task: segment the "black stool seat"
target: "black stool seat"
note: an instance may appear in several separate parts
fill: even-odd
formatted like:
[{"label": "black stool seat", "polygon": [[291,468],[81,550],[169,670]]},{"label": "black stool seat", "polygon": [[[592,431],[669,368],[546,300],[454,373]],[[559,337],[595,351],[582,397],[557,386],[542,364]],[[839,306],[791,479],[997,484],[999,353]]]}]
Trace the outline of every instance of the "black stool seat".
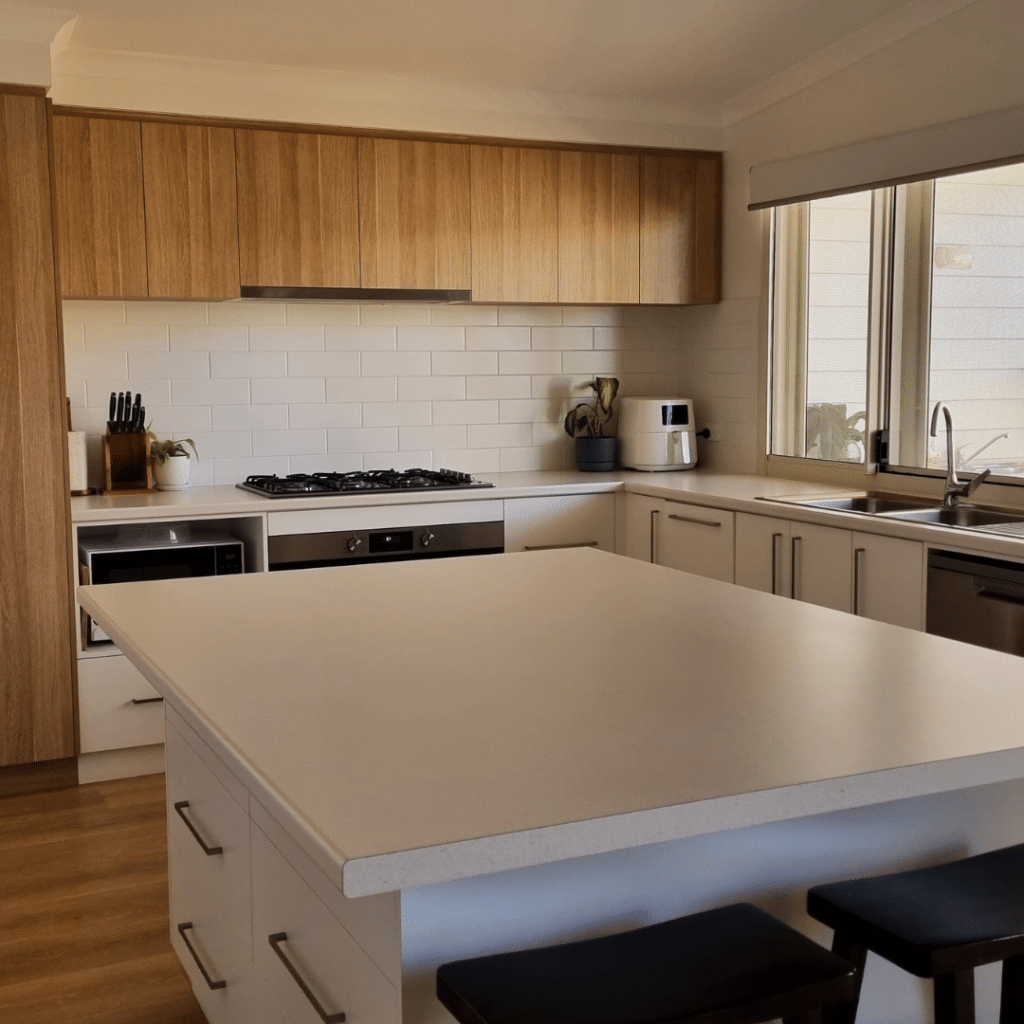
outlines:
[{"label": "black stool seat", "polygon": [[750,904],[735,904],[611,936],[448,963],[437,969],[437,997],[461,1024],[667,1024],[696,1021],[706,1024],[749,1024],[780,1018],[810,1022],[824,1006],[849,1001],[854,993],[855,969],[847,962]]},{"label": "black stool seat", "polygon": [[1018,845],[938,866],[818,886],[808,892],[808,913],[836,930],[832,950],[854,962],[862,972],[866,950],[872,951],[917,977],[935,978],[936,1020],[966,1024],[973,1019],[973,968],[985,964],[1004,961],[1001,1020],[1014,1019],[1024,1005],[1024,976],[1017,958],[1024,957],[1024,845]]}]

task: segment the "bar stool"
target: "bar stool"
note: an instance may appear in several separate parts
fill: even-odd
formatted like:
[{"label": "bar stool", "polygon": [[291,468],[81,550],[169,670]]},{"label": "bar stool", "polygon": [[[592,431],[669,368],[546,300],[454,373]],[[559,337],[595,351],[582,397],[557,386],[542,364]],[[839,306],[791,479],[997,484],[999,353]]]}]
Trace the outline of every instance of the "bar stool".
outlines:
[{"label": "bar stool", "polygon": [[868,949],[916,976],[934,979],[935,1024],[974,1024],[974,967],[1003,961],[1000,1024],[1019,1024],[1024,1018],[1024,843],[939,866],[817,886],[808,892],[808,914],[835,929],[832,950],[858,967],[857,993],[849,1007],[828,1011],[829,1024],[853,1024]]},{"label": "bar stool", "polygon": [[671,1024],[698,1021],[702,1024],[754,1024],[781,1017],[792,1024],[820,1022],[822,1007],[849,1001],[854,995],[854,967],[751,904],[736,904],[610,936],[447,963],[437,968],[437,995],[441,1002],[461,1024]]}]

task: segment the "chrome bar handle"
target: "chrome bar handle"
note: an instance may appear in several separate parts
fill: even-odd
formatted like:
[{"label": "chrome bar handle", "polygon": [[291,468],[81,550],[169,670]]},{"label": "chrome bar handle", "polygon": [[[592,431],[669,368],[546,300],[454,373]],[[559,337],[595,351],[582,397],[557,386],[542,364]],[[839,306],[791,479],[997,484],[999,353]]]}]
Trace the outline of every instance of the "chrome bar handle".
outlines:
[{"label": "chrome bar handle", "polygon": [[177,930],[186,947],[193,958],[197,966],[208,986],[212,990],[223,989],[227,987],[227,983],[225,979],[214,980],[210,975],[200,959],[195,949],[189,940],[186,932],[194,928],[192,922],[186,922],[177,924]]},{"label": "chrome bar handle", "polygon": [[159,702],[163,702],[164,698],[160,696],[144,698],[132,698],[131,703],[134,705],[141,705]]},{"label": "chrome bar handle", "polygon": [[798,536],[793,536],[791,540],[791,564],[790,597],[795,600],[799,600],[798,592],[798,578],[801,571],[802,537]]},{"label": "chrome bar handle", "polygon": [[676,514],[669,514],[668,519],[684,522],[711,527],[718,528],[722,526],[722,522],[716,522],[683,516]]},{"label": "chrome bar handle", "polygon": [[207,856],[211,856],[223,854],[223,846],[211,846],[207,844],[184,812],[185,808],[189,807],[189,801],[179,801],[174,804],[173,808],[185,824],[204,852]]},{"label": "chrome bar handle", "polygon": [[659,552],[658,553],[659,513],[660,510],[655,509],[651,511],[651,562],[657,565]]},{"label": "chrome bar handle", "polygon": [[854,554],[853,573],[853,614],[857,615],[861,615],[861,600],[862,594],[861,579],[863,563],[863,557],[866,552],[866,548],[856,548],[853,553]]},{"label": "chrome bar handle", "polygon": [[325,1024],[342,1024],[346,1019],[345,1012],[328,1013],[280,947],[280,944],[287,940],[287,933],[281,932],[267,936],[271,947],[282,962],[304,995]]},{"label": "chrome bar handle", "polygon": [[594,547],[598,547],[600,543],[596,540],[592,540],[594,541],[544,545],[524,545],[524,551],[532,551],[555,550]]},{"label": "chrome bar handle", "polygon": [[778,572],[780,560],[780,543],[784,535],[780,532],[772,534],[772,558],[771,581],[771,592],[774,596],[778,594]]}]

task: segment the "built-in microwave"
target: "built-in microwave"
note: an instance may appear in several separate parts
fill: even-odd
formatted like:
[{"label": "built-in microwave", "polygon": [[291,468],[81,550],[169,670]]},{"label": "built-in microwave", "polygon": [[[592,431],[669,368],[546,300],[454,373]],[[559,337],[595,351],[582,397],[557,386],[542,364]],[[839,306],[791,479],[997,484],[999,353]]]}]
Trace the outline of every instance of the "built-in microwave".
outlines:
[{"label": "built-in microwave", "polygon": [[[112,531],[80,536],[78,548],[82,584],[105,584],[203,576],[240,574],[244,571],[244,547],[241,541],[225,532],[191,524],[125,524]],[[83,638],[89,643],[109,642],[110,638],[87,616],[83,616]]]}]

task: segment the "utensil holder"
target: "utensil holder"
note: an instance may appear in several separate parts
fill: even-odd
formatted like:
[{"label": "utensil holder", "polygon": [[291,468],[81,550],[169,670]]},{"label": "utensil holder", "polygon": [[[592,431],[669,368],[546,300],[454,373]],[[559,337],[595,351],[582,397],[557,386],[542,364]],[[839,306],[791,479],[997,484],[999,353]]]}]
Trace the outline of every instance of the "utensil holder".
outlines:
[{"label": "utensil holder", "polygon": [[105,487],[100,494],[107,495],[156,493],[150,459],[150,444],[147,435],[143,432],[119,434],[108,434],[103,436],[103,447]]}]

